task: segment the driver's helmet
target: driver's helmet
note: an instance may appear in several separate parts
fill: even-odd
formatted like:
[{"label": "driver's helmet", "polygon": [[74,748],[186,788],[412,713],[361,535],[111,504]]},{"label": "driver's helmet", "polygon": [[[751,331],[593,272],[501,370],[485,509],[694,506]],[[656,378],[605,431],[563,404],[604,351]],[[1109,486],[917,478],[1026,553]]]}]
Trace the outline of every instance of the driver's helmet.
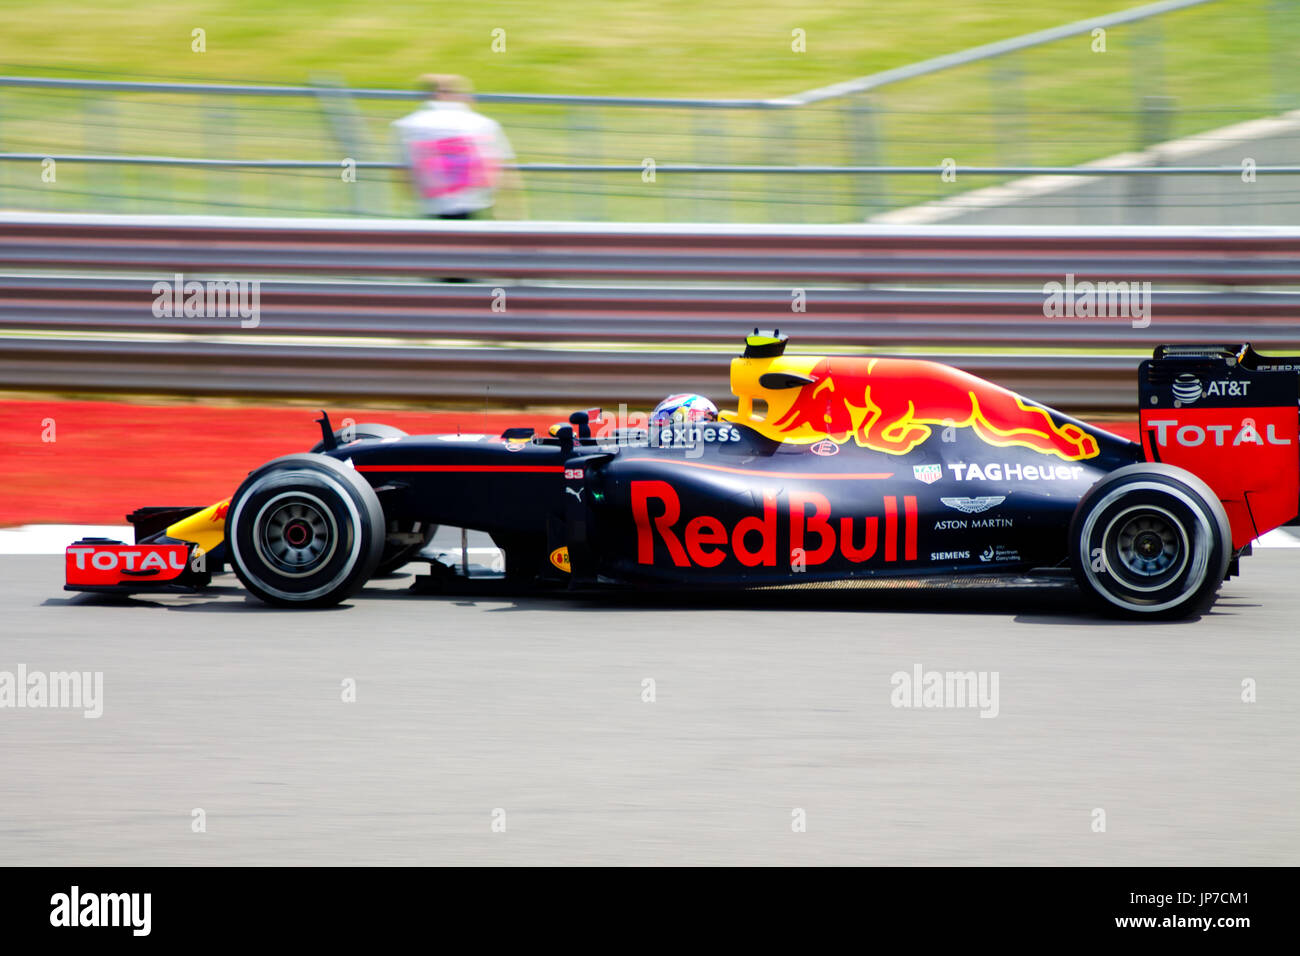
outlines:
[{"label": "driver's helmet", "polygon": [[669,396],[659,403],[650,415],[649,422],[652,427],[659,427],[669,425],[714,421],[718,420],[718,410],[714,403],[706,397],[698,394],[683,393]]}]

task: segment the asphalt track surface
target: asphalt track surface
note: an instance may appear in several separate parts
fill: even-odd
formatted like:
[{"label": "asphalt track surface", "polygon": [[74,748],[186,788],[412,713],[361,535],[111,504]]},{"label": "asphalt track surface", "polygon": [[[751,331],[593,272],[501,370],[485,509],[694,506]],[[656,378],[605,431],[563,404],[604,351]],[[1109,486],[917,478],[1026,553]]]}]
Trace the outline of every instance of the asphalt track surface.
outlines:
[{"label": "asphalt track surface", "polygon": [[[1298,550],[1258,551],[1224,588],[1214,612],[1191,623],[1133,625],[1090,616],[1072,592],[870,594],[849,600],[805,592],[736,600],[417,597],[406,593],[410,575],[378,581],[342,608],[312,612],[274,611],[248,600],[229,576],[213,594],[119,602],[61,591],[62,557],[0,556],[0,669],[103,671],[103,716],[92,720],[70,710],[0,709],[0,861],[7,864],[849,864],[1295,864],[1300,856],[1300,683]],[[891,707],[892,673],[923,669],[998,671],[1000,712],[991,720],[972,710]],[[1242,703],[1242,680],[1257,681],[1257,703]],[[206,833],[191,832],[192,809],[206,811]],[[356,702],[341,701],[342,680],[356,680]],[[806,811],[807,832],[792,832],[794,809]],[[506,832],[491,831],[496,808],[505,810]],[[1105,810],[1105,833],[1093,832],[1094,808]],[[655,680],[655,702],[641,700],[646,677]]]}]

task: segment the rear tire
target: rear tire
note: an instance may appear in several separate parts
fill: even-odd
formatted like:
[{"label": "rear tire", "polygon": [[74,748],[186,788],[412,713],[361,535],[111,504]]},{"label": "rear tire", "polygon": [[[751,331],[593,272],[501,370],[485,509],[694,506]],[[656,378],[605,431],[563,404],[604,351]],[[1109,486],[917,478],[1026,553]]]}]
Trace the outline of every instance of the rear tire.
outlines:
[{"label": "rear tire", "polygon": [[385,539],[385,519],[374,489],[353,469],[330,457],[314,454],[294,454],[275,459],[252,472],[232,497],[228,511],[227,540],[230,565],[249,592],[268,604],[284,607],[322,607],[334,605],[356,593],[373,574],[382,556]]},{"label": "rear tire", "polygon": [[1220,500],[1202,480],[1182,469],[1159,463],[1144,463],[1123,467],[1105,476],[1084,494],[1076,509],[1070,528],[1070,558],[1075,577],[1086,596],[1108,613],[1140,619],[1172,619],[1188,617],[1209,609],[1224,578],[1232,555],[1230,526]]}]

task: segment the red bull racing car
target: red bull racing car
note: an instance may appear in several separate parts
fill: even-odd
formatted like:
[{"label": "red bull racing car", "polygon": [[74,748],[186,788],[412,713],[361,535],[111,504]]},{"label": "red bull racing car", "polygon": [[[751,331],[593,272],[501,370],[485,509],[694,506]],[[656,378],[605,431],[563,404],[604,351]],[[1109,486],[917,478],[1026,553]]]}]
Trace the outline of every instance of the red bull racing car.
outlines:
[{"label": "red bull racing car", "polygon": [[334,433],[325,415],[316,449],[272,460],[246,476],[230,499],[205,508],[144,508],[132,514],[136,544],[87,538],[67,548],[67,588],[118,593],[204,587],[227,563],[252,595],[274,606],[317,607],[345,601],[379,571],[414,558],[438,524],[486,531],[505,555],[504,584],[510,588],[809,589],[1061,579],[1070,576],[1099,607],[1136,618],[1181,617],[1204,611],[1257,536],[1294,518],[1300,508],[1300,358],[1265,359],[1247,346],[1162,346],[1139,367],[1140,442],[1131,442],[947,365],[905,358],[786,355],[786,336],[755,332],[729,370],[737,407],[709,422],[646,428],[622,427],[581,412],[548,435],[517,428],[498,436],[409,435],[384,426],[356,426],[356,435]]}]

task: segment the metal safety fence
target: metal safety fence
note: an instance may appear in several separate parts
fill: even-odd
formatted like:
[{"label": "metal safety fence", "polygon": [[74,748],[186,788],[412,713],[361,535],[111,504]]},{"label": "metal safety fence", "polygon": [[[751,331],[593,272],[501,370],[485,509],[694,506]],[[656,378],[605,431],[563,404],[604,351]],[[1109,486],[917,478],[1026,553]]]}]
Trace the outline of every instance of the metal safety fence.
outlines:
[{"label": "metal safety fence", "polygon": [[[433,403],[478,402],[486,393],[514,404],[643,401],[686,387],[714,394],[726,383],[726,360],[749,327],[781,327],[799,349],[920,354],[961,365],[1029,395],[1070,408],[1132,408],[1137,361],[1158,342],[1244,342],[1278,354],[1300,353],[1300,228],[1175,229],[1081,229],[833,226],[771,227],[553,223],[482,223],[2,214],[0,223],[0,388],[400,399]],[[1052,294],[1082,295],[1083,286],[1121,291],[1141,314],[1105,314],[1117,299],[1095,298],[1088,309],[1053,310]],[[211,285],[256,296],[255,313],[210,307]],[[192,287],[200,292],[193,309],[184,308]]]}]

